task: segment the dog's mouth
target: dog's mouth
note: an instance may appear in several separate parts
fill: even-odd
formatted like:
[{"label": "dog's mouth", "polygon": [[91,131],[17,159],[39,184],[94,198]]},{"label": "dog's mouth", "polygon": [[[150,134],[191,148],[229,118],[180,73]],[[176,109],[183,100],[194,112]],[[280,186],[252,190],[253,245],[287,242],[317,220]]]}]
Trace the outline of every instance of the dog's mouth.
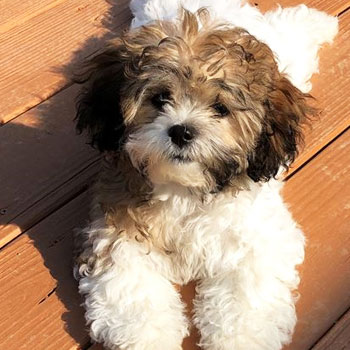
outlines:
[{"label": "dog's mouth", "polygon": [[180,154],[175,154],[177,155],[172,155],[171,158],[172,161],[182,163],[187,163],[192,162],[192,159],[190,157]]}]

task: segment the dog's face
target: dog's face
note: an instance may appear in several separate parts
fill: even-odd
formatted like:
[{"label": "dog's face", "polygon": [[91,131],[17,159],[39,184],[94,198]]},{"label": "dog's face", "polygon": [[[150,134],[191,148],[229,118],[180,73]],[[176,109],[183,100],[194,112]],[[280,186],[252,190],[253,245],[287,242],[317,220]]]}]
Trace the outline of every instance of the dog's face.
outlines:
[{"label": "dog's face", "polygon": [[88,85],[82,94],[78,106],[78,130],[88,129],[92,138],[92,143],[103,151],[118,151],[127,152],[134,167],[147,176],[153,184],[175,183],[212,192],[218,191],[248,176],[255,181],[267,180],[276,175],[280,166],[285,166],[294,159],[301,136],[300,126],[305,120],[306,114],[313,111],[305,103],[306,97],[278,72],[277,65],[270,49],[242,29],[210,25],[204,12],[194,15],[184,11],[182,22],[175,24],[160,22],[128,32],[121,38],[112,42],[108,50],[93,59],[88,78]]}]

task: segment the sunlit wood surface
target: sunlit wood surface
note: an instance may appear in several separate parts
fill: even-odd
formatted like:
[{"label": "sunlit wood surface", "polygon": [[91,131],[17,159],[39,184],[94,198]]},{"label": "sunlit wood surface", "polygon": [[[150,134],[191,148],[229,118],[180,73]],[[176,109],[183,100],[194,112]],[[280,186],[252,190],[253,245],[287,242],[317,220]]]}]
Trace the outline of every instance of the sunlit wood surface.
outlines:
[{"label": "sunlit wood surface", "polygon": [[[69,73],[74,65],[95,52],[110,38],[126,28],[131,18],[127,0],[32,0],[28,1],[2,0],[0,4],[0,187],[0,350],[45,350],[102,349],[99,345],[90,346],[76,284],[71,275],[72,230],[87,221],[88,196],[87,189],[98,169],[98,156],[74,130],[74,99],[79,88],[71,82]],[[332,47],[325,46],[320,53],[320,74],[314,76],[312,93],[317,99],[317,104],[323,111],[321,118],[313,123],[312,130],[306,130],[306,145],[290,173],[283,193],[296,219],[304,229],[308,240],[305,263],[300,267],[302,279],[300,290],[301,296],[297,306],[299,320],[293,342],[287,350],[337,350],[350,349],[349,315],[347,311],[350,305],[350,115],[349,111],[350,99],[350,19],[349,0],[306,0],[306,4],[340,17],[340,32]],[[300,4],[299,0],[258,0],[250,1],[264,11],[274,8],[278,2],[285,7]],[[196,350],[196,331],[184,343],[183,350]],[[194,290],[193,284],[183,289],[184,298],[190,306]]]}]

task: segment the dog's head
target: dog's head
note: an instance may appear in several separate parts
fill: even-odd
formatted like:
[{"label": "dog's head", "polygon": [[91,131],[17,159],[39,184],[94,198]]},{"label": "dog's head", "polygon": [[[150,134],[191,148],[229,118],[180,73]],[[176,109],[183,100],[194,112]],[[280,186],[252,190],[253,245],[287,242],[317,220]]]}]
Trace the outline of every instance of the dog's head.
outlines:
[{"label": "dog's head", "polygon": [[87,129],[91,137],[91,143],[102,151],[118,151],[127,153],[134,167],[144,174],[154,184],[171,182],[215,192],[248,177],[256,182],[265,181],[276,175],[280,166],[288,167],[297,154],[297,144],[302,140],[301,125],[312,110],[306,103],[307,96],[293,86],[286,77],[279,73],[272,51],[264,44],[243,29],[211,24],[206,12],[202,10],[195,14],[184,11],[182,18],[178,23],[159,22],[127,32],[122,37],[111,42],[109,48],[91,60],[87,84],[78,101],[77,126],[79,131]]}]

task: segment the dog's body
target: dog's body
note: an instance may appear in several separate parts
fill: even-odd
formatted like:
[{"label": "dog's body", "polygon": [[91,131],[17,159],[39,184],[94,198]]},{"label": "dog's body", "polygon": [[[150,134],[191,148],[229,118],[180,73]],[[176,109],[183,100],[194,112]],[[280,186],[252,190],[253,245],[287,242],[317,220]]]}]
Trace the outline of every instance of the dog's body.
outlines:
[{"label": "dog's body", "polygon": [[[250,190],[240,191],[234,199],[230,193],[219,193],[204,203],[175,188],[161,189],[154,199],[154,205],[147,208],[146,220],[152,232],[161,236],[165,246],[172,250],[165,253],[160,249],[151,248],[125,236],[106,224],[104,217],[96,220],[84,233],[94,240],[94,256],[106,265],[95,267],[97,272],[80,279],[80,291],[86,295],[87,320],[91,325],[91,334],[94,339],[103,343],[112,349],[124,349],[181,349],[181,343],[188,330],[183,305],[173,283],[183,284],[195,279],[200,281],[196,291],[194,322],[200,331],[202,349],[279,349],[289,340],[296,321],[294,306],[294,297],[291,292],[297,287],[299,280],[295,266],[303,261],[304,239],[284,205],[279,194],[280,183],[273,181],[261,186],[252,182]],[[83,275],[87,266],[83,264],[80,271]],[[141,234],[135,229],[132,234],[136,236]]]},{"label": "dog's body", "polygon": [[194,303],[194,322],[200,331],[202,348],[209,350],[277,350],[289,341],[296,321],[293,292],[300,281],[295,267],[304,260],[304,236],[292,219],[279,194],[280,185],[274,178],[281,167],[288,167],[297,153],[297,144],[302,139],[301,126],[314,111],[307,103],[309,96],[296,88],[280,71],[270,48],[242,29],[213,22],[206,11],[201,10],[195,14],[184,11],[181,19],[175,22],[159,21],[134,30],[113,41],[107,50],[94,58],[86,77],[89,82],[80,98],[78,109],[78,130],[88,129],[93,144],[106,154],[103,168],[95,188],[91,225],[79,233],[76,274],[80,277],[80,290],[86,297],[86,318],[90,326],[92,338],[112,349],[145,350],[178,350],[188,329],[183,305],[173,283],[184,284],[192,280],[199,280]]}]

